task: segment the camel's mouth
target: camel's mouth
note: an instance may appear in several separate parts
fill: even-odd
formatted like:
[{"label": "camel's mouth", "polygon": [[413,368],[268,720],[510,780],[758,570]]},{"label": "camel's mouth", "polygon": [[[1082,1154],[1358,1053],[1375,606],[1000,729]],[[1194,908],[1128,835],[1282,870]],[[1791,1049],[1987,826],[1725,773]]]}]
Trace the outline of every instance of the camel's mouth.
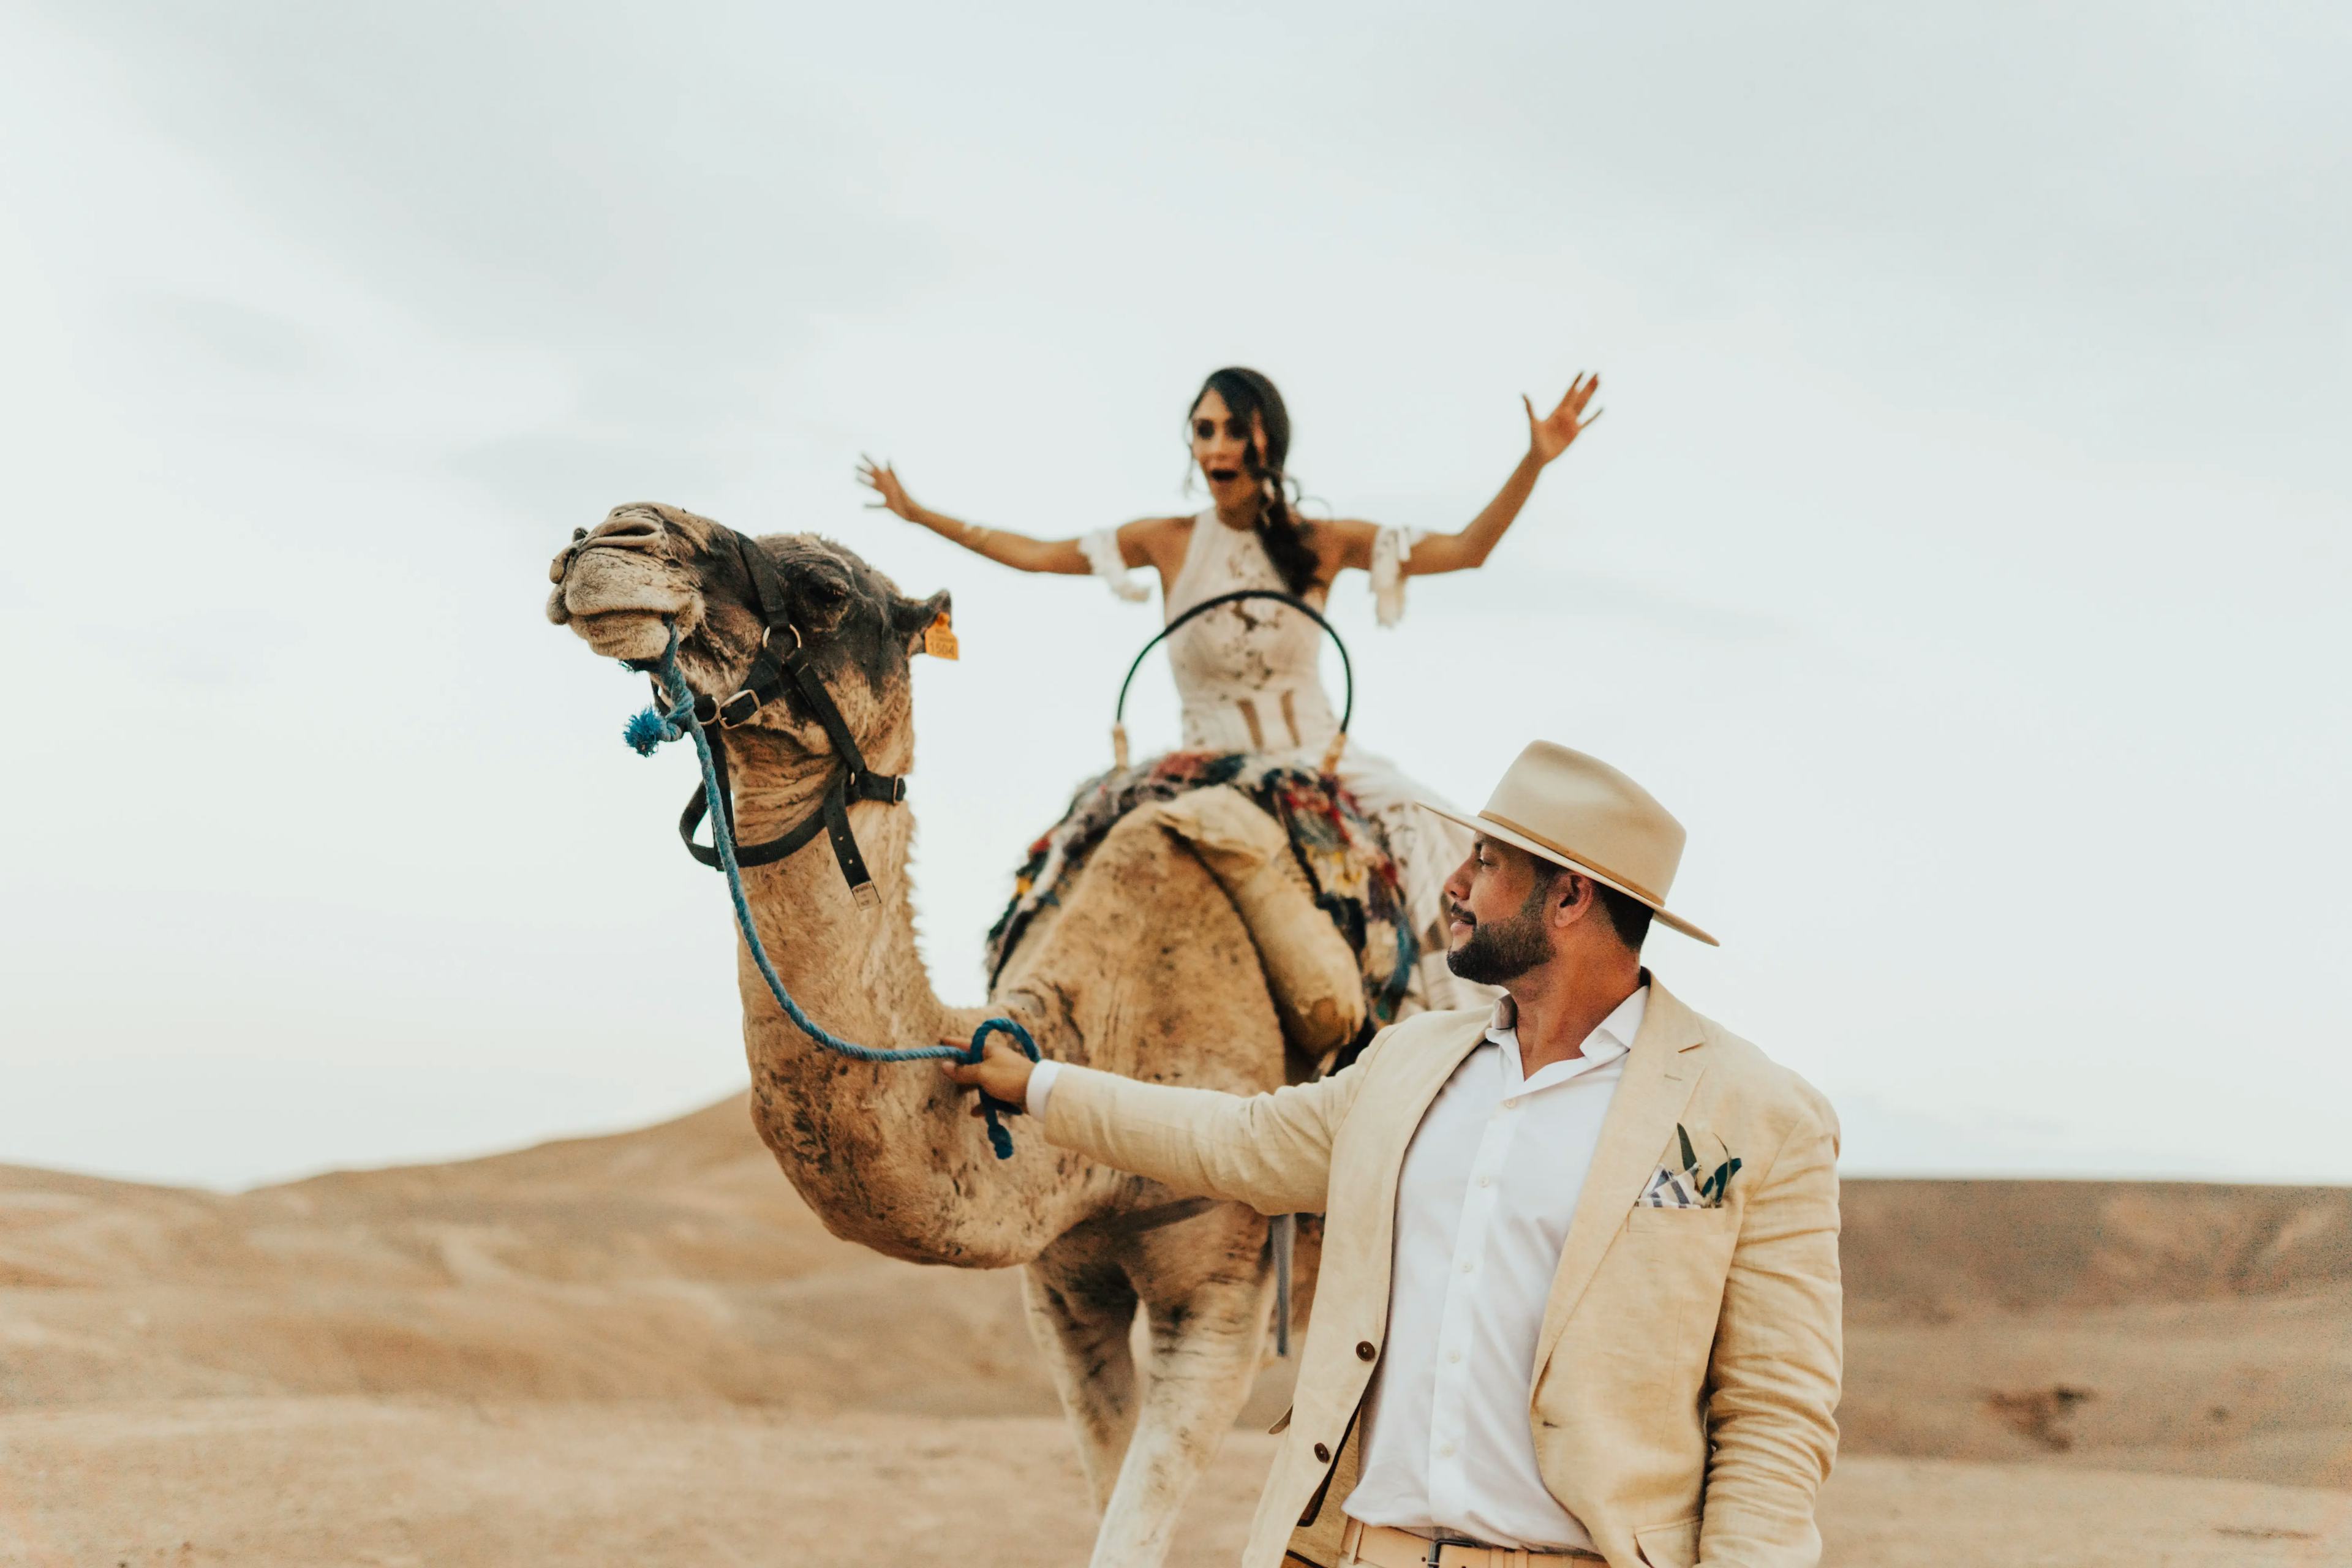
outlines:
[{"label": "camel's mouth", "polygon": [[670,563],[641,549],[591,545],[562,563],[562,575],[547,607],[551,621],[570,625],[599,656],[627,659],[656,658],[667,647],[671,622],[689,631],[698,608],[697,595]]},{"label": "camel's mouth", "polygon": [[670,620],[662,615],[632,610],[572,615],[569,623],[598,656],[625,660],[658,660],[669,644]]}]

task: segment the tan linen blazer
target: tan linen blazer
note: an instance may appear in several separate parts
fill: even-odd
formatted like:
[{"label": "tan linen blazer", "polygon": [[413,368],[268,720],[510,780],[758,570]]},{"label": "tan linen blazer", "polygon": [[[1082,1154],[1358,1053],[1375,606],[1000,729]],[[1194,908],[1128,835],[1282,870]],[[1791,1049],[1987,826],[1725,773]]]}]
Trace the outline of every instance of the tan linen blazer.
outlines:
[{"label": "tan linen blazer", "polygon": [[[1546,1487],[1584,1526],[1614,1568],[1813,1568],[1822,1551],[1813,1506],[1834,1454],[1842,1355],[1836,1118],[1818,1092],[1747,1042],[1685,1007],[1654,982],[1564,1243],[1537,1352],[1528,1416]],[[1328,1215],[1316,1303],[1301,1355],[1294,1407],[1242,1558],[1243,1568],[1281,1568],[1286,1556],[1325,1568],[1337,1562],[1342,1503],[1355,1482],[1356,1419],[1384,1344],[1399,1168],[1426,1108],[1492,1022],[1486,1010],[1423,1014],[1382,1032],[1354,1066],[1328,1079],[1251,1097],[1158,1085],[1066,1067],[1049,1099],[1043,1131],[1048,1141],[1189,1194],[1247,1202],[1264,1213],[1323,1212]],[[1743,1162],[1717,1206],[1657,1209],[1637,1201],[1661,1165],[1680,1171],[1678,1123],[1710,1172],[1729,1153]]]}]

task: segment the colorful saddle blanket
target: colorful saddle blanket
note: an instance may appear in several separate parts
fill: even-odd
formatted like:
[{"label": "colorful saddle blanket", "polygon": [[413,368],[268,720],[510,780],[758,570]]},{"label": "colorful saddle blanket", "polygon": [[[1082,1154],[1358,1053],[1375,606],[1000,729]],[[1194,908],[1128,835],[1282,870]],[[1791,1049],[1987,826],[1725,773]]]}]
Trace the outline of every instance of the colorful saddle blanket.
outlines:
[{"label": "colorful saddle blanket", "polygon": [[1033,845],[1016,879],[1013,898],[988,936],[985,957],[992,986],[1036,910],[1048,905],[1112,826],[1130,810],[1206,787],[1229,784],[1248,795],[1280,823],[1321,907],[1359,957],[1372,1029],[1393,1021],[1419,958],[1394,865],[1378,828],[1338,782],[1297,765],[1274,763],[1258,754],[1179,752],[1126,769],[1108,772],[1080,786],[1062,820]]}]

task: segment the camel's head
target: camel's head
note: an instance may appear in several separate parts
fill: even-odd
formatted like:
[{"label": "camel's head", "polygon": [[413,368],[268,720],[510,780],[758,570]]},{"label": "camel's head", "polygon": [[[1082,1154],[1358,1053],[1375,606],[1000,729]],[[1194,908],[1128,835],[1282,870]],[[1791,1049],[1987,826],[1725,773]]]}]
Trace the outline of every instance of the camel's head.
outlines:
[{"label": "camel's head", "polygon": [[[740,688],[767,631],[735,534],[709,520],[665,504],[637,503],[617,507],[595,529],[579,531],[552,562],[549,619],[572,627],[598,655],[629,660],[657,660],[677,626],[679,664],[695,691],[723,700]],[[890,581],[845,548],[809,534],[784,534],[744,542],[774,564],[792,619],[858,743],[877,764],[898,748],[887,743],[908,715],[908,659],[922,645],[924,631],[950,607],[945,591],[919,602],[900,595]],[[814,756],[832,748],[823,728],[790,690],[749,721]]]}]

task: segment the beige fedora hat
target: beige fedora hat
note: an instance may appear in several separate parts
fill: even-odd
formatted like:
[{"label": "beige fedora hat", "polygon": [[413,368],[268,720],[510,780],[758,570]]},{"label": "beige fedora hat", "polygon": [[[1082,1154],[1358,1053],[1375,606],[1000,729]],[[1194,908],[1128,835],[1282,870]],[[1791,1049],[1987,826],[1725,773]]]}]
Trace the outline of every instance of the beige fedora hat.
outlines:
[{"label": "beige fedora hat", "polygon": [[1685,840],[1684,826],[1638,784],[1604,762],[1564,746],[1538,740],[1523,750],[1476,816],[1465,816],[1423,802],[1424,808],[1476,831],[1587,875],[1647,905],[1664,923],[1709,945],[1721,945],[1707,932],[1664,908]]}]

